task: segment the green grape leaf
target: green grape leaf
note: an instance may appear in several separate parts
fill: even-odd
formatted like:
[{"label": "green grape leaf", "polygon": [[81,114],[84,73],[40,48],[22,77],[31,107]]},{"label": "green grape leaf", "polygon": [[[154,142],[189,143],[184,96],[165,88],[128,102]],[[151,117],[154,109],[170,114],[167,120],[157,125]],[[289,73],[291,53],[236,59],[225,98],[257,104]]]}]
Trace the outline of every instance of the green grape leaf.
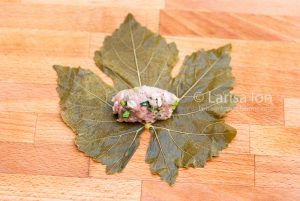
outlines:
[{"label": "green grape leaf", "polygon": [[233,87],[234,81],[229,64],[230,62],[230,56],[231,44],[226,46],[207,51],[201,50],[186,57],[181,68],[179,75],[173,79],[169,89],[179,97],[180,101],[175,112],[170,119],[154,123],[151,132],[151,139],[147,154],[146,161],[151,164],[152,173],[160,175],[162,179],[166,181],[170,184],[174,183],[178,172],[178,168],[183,167],[203,167],[206,161],[213,156],[217,156],[219,151],[225,148],[232,140],[236,134],[236,130],[223,122],[221,118],[235,106],[235,96],[229,92]]},{"label": "green grape leaf", "polygon": [[236,130],[223,122],[223,121],[210,119],[206,120],[199,120],[195,114],[193,114],[188,117],[180,116],[175,116],[171,119],[155,124],[150,128],[151,134],[151,138],[146,157],[146,162],[151,164],[151,170],[153,174],[158,174],[164,180],[170,184],[173,184],[178,174],[178,168],[185,167],[183,168],[194,167],[203,167],[207,160],[211,159],[213,156],[217,156],[220,150],[224,149],[232,140],[236,134]]},{"label": "green grape leaf", "polygon": [[[219,151],[227,147],[236,134],[236,130],[225,123],[223,118],[235,105],[237,97],[229,92],[233,89],[234,81],[230,65],[230,57],[231,45],[226,45],[217,49],[197,51],[186,57],[177,76],[172,79],[171,72],[178,59],[178,51],[174,43],[167,43],[163,37],[152,32],[138,23],[130,13],[117,30],[110,36],[106,37],[102,47],[95,52],[94,60],[99,69],[113,79],[114,86],[106,85],[102,80],[90,71],[79,68],[72,68],[61,66],[54,66],[58,76],[58,91],[60,99],[61,115],[66,124],[71,127],[76,135],[75,142],[79,149],[95,160],[107,166],[107,173],[113,173],[122,171],[139,145],[139,137],[144,128],[150,128],[151,137],[146,156],[146,162],[150,164],[152,174],[159,174],[161,179],[171,184],[175,182],[179,168],[198,167],[203,167],[208,159],[218,155]],[[138,123],[118,123],[112,112],[112,105],[111,98],[120,90],[137,87],[142,85],[153,86],[167,90],[175,94],[180,100],[172,105],[175,110],[170,119],[156,122],[151,125]],[[128,111],[121,114],[126,118],[131,115]],[[146,107],[148,103],[143,103]]]},{"label": "green grape leaf", "polygon": [[110,94],[114,89],[107,85],[97,76],[89,70],[85,70],[80,68],[72,68],[55,65],[54,68],[56,70],[58,77],[58,85],[57,89],[60,99],[60,105],[62,110],[61,114],[62,118],[67,125],[72,128],[76,135],[75,142],[79,150],[91,157],[96,161],[100,162],[106,165],[106,170],[109,174],[122,171],[139,145],[139,137],[143,130],[143,125],[139,124],[126,124],[117,122],[112,114],[111,103],[106,94]]},{"label": "green grape leaf", "polygon": [[175,43],[168,44],[164,38],[158,34],[155,34],[145,27],[141,26],[130,13],[117,30],[110,36],[106,37],[100,50],[95,52],[95,56],[94,59],[97,66],[111,77],[116,83],[119,89],[132,88],[144,85],[153,86],[164,89],[164,83],[165,83],[171,80],[171,71],[178,59],[178,52]]},{"label": "green grape leaf", "polygon": [[237,97],[230,93],[234,85],[234,78],[231,72],[230,62],[231,56],[230,58],[231,45],[229,44],[219,48],[206,51],[203,50],[193,53],[185,58],[180,72],[178,76],[174,78],[169,86],[169,90],[175,94],[180,98],[180,104],[177,111],[182,114],[191,114],[204,109],[218,117],[223,117],[227,112],[231,111],[238,99]]}]

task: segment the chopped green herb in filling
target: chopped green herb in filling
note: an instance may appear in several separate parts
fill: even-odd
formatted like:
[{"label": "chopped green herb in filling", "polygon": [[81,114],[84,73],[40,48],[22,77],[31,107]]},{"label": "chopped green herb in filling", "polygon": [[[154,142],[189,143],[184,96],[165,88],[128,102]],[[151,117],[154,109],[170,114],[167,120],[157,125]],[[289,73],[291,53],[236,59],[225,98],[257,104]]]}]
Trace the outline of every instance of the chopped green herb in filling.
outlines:
[{"label": "chopped green herb in filling", "polygon": [[124,118],[128,118],[130,116],[130,112],[129,111],[126,111],[122,112],[122,117]]},{"label": "chopped green herb in filling", "polygon": [[171,108],[173,110],[175,110],[177,107],[179,102],[178,101],[177,99],[176,101],[172,103]]},{"label": "chopped green herb in filling", "polygon": [[123,107],[126,106],[126,102],[122,100],[121,99],[120,103]]}]

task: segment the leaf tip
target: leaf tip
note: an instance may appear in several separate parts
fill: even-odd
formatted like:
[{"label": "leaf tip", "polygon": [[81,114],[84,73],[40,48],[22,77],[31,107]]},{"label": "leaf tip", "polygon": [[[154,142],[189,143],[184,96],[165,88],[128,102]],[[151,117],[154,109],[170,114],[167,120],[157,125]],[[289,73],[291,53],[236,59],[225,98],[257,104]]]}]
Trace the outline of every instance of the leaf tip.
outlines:
[{"label": "leaf tip", "polygon": [[125,19],[125,23],[126,21],[135,20],[135,19],[132,13],[128,13]]},{"label": "leaf tip", "polygon": [[54,65],[52,66],[54,70],[58,73],[61,72],[61,73],[68,69],[72,69],[70,67],[59,65]]},{"label": "leaf tip", "polygon": [[224,47],[227,51],[231,51],[232,49],[232,45],[233,44],[229,43],[224,46]]},{"label": "leaf tip", "polygon": [[52,67],[56,72],[60,66],[58,65],[53,65]]}]

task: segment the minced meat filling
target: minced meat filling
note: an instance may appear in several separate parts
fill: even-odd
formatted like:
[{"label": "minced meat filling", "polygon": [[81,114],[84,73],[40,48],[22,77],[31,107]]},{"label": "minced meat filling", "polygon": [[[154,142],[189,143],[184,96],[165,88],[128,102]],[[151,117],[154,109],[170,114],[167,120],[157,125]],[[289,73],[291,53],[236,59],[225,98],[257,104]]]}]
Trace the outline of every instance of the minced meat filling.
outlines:
[{"label": "minced meat filling", "polygon": [[136,87],[137,88],[123,90],[117,93],[112,99],[114,103],[113,108],[113,113],[118,115],[117,121],[122,122],[133,122],[152,123],[158,120],[165,120],[171,117],[172,113],[176,108],[178,104],[178,98],[173,94],[165,90],[159,88],[146,86]]}]

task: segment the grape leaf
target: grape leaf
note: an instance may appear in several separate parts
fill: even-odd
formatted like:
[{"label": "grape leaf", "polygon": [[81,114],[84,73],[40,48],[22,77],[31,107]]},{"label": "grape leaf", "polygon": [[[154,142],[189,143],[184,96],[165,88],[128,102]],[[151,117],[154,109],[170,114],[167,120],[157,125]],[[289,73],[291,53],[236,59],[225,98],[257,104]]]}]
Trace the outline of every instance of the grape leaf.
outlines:
[{"label": "grape leaf", "polygon": [[[152,173],[160,175],[161,179],[172,185],[175,181],[180,167],[203,167],[206,161],[215,156],[230,143],[236,134],[236,130],[224,122],[223,118],[235,105],[237,97],[230,93],[234,84],[234,79],[231,72],[230,61],[231,45],[226,45],[217,49],[197,51],[186,57],[182,65],[179,75],[175,78],[171,78],[171,71],[178,59],[178,51],[174,43],[167,43],[163,37],[152,32],[138,23],[130,13],[121,25],[111,36],[107,36],[100,50],[96,51],[94,58],[96,65],[114,81],[113,87],[106,85],[103,81],[90,71],[79,68],[72,68],[60,66],[54,66],[58,76],[58,91],[62,110],[61,115],[63,119],[73,130],[76,134],[75,142],[79,149],[95,160],[107,166],[106,173],[113,173],[122,171],[139,145],[139,137],[145,127],[150,129],[151,137],[146,156],[146,162],[150,164]],[[119,91],[125,89],[141,86],[142,85],[155,86],[169,91],[177,95],[180,100],[178,106],[170,119],[156,122],[149,126],[138,123],[118,123],[113,115],[111,97]]]},{"label": "grape leaf", "polygon": [[230,58],[231,44],[219,48],[206,51],[201,50],[186,57],[182,66],[181,71],[177,77],[173,79],[169,90],[176,94],[180,99],[180,106],[177,111],[182,114],[197,112],[199,108],[208,110],[215,115],[219,117],[222,117],[234,107],[238,98],[229,92],[233,89],[234,82],[234,78],[231,72],[230,62],[231,56]]},{"label": "grape leaf", "polygon": [[100,162],[106,165],[106,172],[110,174],[112,173],[119,172],[124,168],[134,153],[139,144],[139,136],[143,130],[143,125],[139,124],[125,124],[117,122],[112,114],[111,103],[106,94],[111,94],[112,88],[104,83],[100,78],[90,71],[79,68],[72,68],[55,65],[54,68],[58,75],[58,86],[57,90],[60,98],[60,105],[62,109],[61,115],[65,123],[72,128],[76,135],[75,142],[79,150],[91,157],[96,161]]},{"label": "grape leaf", "polygon": [[231,44],[220,48],[207,51],[201,50],[186,57],[181,68],[179,75],[172,80],[169,91],[173,91],[181,99],[176,111],[170,119],[154,123],[151,132],[151,138],[149,147],[147,152],[146,161],[151,164],[152,173],[160,175],[162,179],[171,184],[175,182],[179,167],[203,167],[206,161],[213,156],[217,156],[219,151],[225,148],[232,140],[236,134],[236,130],[223,122],[220,118],[224,116],[235,105],[235,101],[229,99],[235,96],[229,93],[233,87],[234,81],[229,64],[230,62],[230,56]]},{"label": "grape leaf", "polygon": [[205,162],[213,156],[217,156],[219,151],[227,146],[230,141],[234,138],[236,132],[235,129],[227,125],[221,121],[211,121],[199,120],[195,115],[191,115],[191,117],[173,117],[172,119],[159,123],[159,125],[153,125],[150,130],[151,132],[151,137],[145,161],[151,164],[151,170],[153,174],[159,174],[161,178],[170,184],[174,183],[180,167],[204,167]]},{"label": "grape leaf", "polygon": [[163,89],[165,83],[171,80],[171,71],[178,59],[178,52],[175,43],[168,44],[164,38],[157,34],[155,34],[145,27],[142,27],[134,18],[130,13],[117,30],[110,36],[106,37],[100,50],[95,52],[95,62],[99,68],[113,78],[113,79],[121,89],[125,89],[118,83],[123,83],[125,88],[131,88],[145,85],[158,87]]}]

